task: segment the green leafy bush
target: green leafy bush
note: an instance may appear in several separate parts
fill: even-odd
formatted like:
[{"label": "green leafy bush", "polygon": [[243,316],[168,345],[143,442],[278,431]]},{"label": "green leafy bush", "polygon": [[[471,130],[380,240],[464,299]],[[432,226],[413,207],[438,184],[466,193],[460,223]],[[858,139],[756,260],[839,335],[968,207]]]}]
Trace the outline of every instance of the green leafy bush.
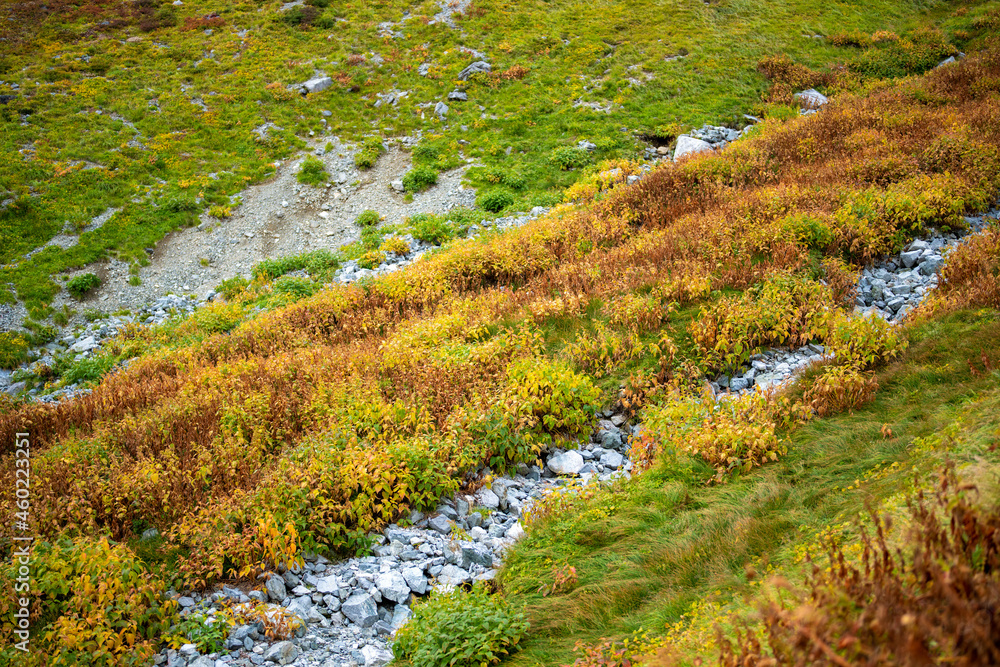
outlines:
[{"label": "green leafy bush", "polygon": [[364,141],[359,151],[355,156],[354,161],[356,166],[360,169],[369,169],[373,167],[377,161],[378,157],[384,152],[384,148],[380,139],[376,138],[369,138]]},{"label": "green leafy bush", "polygon": [[193,316],[200,329],[209,333],[221,333],[231,331],[241,322],[244,314],[242,308],[239,304],[221,303],[212,303],[196,310]]},{"label": "green leafy bush", "polygon": [[528,629],[528,623],[523,612],[515,609],[501,597],[488,595],[481,587],[469,592],[458,591],[433,595],[425,602],[415,607],[413,617],[398,631],[393,647],[394,653],[414,667],[471,667],[498,663],[513,651]]},{"label": "green leafy bush", "polygon": [[827,351],[834,353],[836,361],[840,364],[847,364],[863,368],[868,368],[895,358],[905,350],[907,343],[895,328],[880,317],[873,314],[867,317],[842,317],[835,322],[827,344]]},{"label": "green leafy bush", "polygon": [[408,171],[402,179],[405,191],[410,192],[417,192],[425,190],[436,183],[438,174],[433,168],[424,166],[418,166]]},{"label": "green leafy bush", "polygon": [[69,366],[63,370],[58,367],[62,365],[57,362],[55,370],[66,384],[86,383],[96,383],[114,367],[115,361],[113,357],[102,355],[88,357],[82,357],[70,362]]},{"label": "green leafy bush", "polygon": [[376,211],[369,209],[359,214],[355,221],[355,224],[361,227],[373,227],[379,224],[381,217]]},{"label": "green leafy bush", "polygon": [[[311,276],[321,279],[325,279],[339,267],[340,260],[337,255],[326,249],[320,249],[302,254],[266,260],[253,267],[252,272],[255,279],[262,280],[273,280],[290,272],[305,269]],[[245,282],[241,288],[245,287]]]},{"label": "green leafy bush", "polygon": [[584,166],[589,162],[590,158],[589,153],[584,149],[573,147],[561,147],[554,150],[550,156],[550,161],[562,170],[569,170]]},{"label": "green leafy bush", "polygon": [[273,287],[275,293],[289,296],[296,300],[310,296],[317,292],[320,287],[316,283],[306,278],[287,276],[283,276],[274,282]]},{"label": "green leafy bush", "polygon": [[[31,653],[42,660],[27,663],[55,666],[86,665],[112,666],[144,664],[151,660],[162,638],[178,620],[177,603],[166,596],[167,584],[157,575],[150,572],[128,547],[106,539],[80,538],[36,543],[32,548],[31,635]],[[15,610],[15,596],[0,595],[0,640],[5,648],[0,651],[0,664],[21,664],[25,656],[14,659],[14,624],[8,622]],[[0,568],[0,586],[13,592],[17,576],[17,561],[8,559]]]},{"label": "green leafy bush", "polygon": [[230,625],[218,618],[211,618],[201,614],[187,616],[174,627],[174,640],[170,643],[175,644],[174,648],[180,648],[183,644],[192,643],[196,645],[199,653],[206,654],[220,652],[225,648],[225,643],[229,633]]},{"label": "green leafy bush", "polygon": [[90,290],[100,285],[101,281],[94,273],[87,273],[75,277],[69,280],[66,285],[66,289],[75,297],[79,299],[83,298]]},{"label": "green leafy bush", "polygon": [[504,189],[494,189],[480,194],[477,198],[477,205],[486,210],[496,213],[501,211],[510,206],[514,203],[514,197],[510,192]]},{"label": "green leafy bush", "polygon": [[322,161],[313,156],[309,156],[303,162],[297,176],[297,180],[301,183],[313,186],[318,186],[324,183],[328,180],[329,176]]},{"label": "green leafy bush", "polygon": [[939,30],[920,29],[897,40],[888,40],[871,47],[849,65],[851,69],[864,75],[875,78],[899,77],[921,73],[930,69],[947,56],[956,54],[957,50]]},{"label": "green leafy bush", "polygon": [[442,216],[426,213],[420,213],[409,218],[409,224],[412,236],[421,241],[439,245],[457,236],[457,229]]}]

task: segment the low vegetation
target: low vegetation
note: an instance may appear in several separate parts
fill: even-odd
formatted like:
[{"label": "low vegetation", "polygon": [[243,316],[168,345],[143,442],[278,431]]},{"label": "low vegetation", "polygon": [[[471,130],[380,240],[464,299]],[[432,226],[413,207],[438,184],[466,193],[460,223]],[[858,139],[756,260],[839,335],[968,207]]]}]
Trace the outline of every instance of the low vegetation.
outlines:
[{"label": "low vegetation", "polygon": [[[364,552],[374,531],[415,511],[429,511],[486,467],[496,472],[536,461],[540,451],[588,436],[598,407],[618,405],[650,426],[632,449],[638,475],[632,482],[555,496],[525,519],[529,536],[511,555],[499,579],[502,600],[477,592],[433,599],[415,611],[415,623],[461,630],[430,633],[440,652],[401,647],[416,665],[468,652],[484,663],[511,651],[510,664],[631,664],[637,655],[688,662],[757,656],[761,623],[803,618],[792,606],[823,590],[823,614],[767,639],[813,656],[798,627],[824,637],[857,620],[834,610],[840,600],[874,600],[873,613],[900,599],[849,588],[850,562],[833,574],[808,575],[805,558],[838,535],[848,556],[864,554],[854,520],[867,503],[890,515],[915,493],[919,530],[935,536],[918,500],[927,479],[954,459],[961,483],[979,482],[987,495],[996,444],[999,226],[949,255],[940,286],[899,330],[853,315],[847,295],[855,266],[899,250],[916,235],[965,226],[963,215],[986,209],[1000,191],[1000,43],[977,37],[967,58],[921,77],[880,81],[840,95],[817,115],[765,119],[756,130],[724,151],[661,166],[630,187],[622,179],[633,166],[599,155],[569,202],[519,229],[456,239],[404,270],[354,284],[320,285],[291,271],[328,272],[340,258],[313,254],[261,264],[252,282],[226,284],[227,301],[158,328],[133,327],[110,343],[101,354],[130,364],[100,378],[90,395],[58,404],[0,402],[0,479],[13,488],[13,434],[32,425],[32,528],[37,556],[52,573],[30,612],[39,642],[28,664],[57,664],[95,655],[109,665],[147,656],[176,613],[165,592],[254,576],[312,552],[333,555]],[[823,343],[838,351],[833,361],[814,368],[783,396],[713,403],[701,394],[706,374],[734,366],[763,346]],[[863,57],[895,59],[904,68],[939,39],[878,37]],[[445,241],[478,214],[458,211],[405,222],[413,234]],[[967,643],[933,647],[942,657],[993,655],[977,624]],[[995,588],[978,554],[955,562],[986,600]],[[775,87],[813,80],[814,70],[794,63],[767,67]],[[391,232],[375,223],[364,228],[360,250],[371,266]],[[897,561],[900,578],[922,576],[918,549],[934,541],[919,537]],[[751,571],[782,575],[794,593],[768,607],[768,590]],[[955,499],[969,530],[991,526],[989,495],[980,510]],[[537,73],[501,74],[481,81],[483,91],[515,87]],[[0,586],[12,591],[11,554],[1,546]],[[531,47],[555,57],[574,53],[559,38]],[[261,93],[294,106],[300,98],[279,85]],[[876,641],[859,633],[857,643],[828,649],[867,651]],[[495,619],[486,644],[465,640]],[[944,612],[922,611],[915,628],[927,627]],[[152,547],[139,539],[152,526],[163,536]],[[932,554],[959,558],[952,539]],[[9,618],[14,602],[3,596],[0,615]],[[3,497],[0,510],[12,515],[14,498]],[[0,630],[9,648],[11,623]]]}]

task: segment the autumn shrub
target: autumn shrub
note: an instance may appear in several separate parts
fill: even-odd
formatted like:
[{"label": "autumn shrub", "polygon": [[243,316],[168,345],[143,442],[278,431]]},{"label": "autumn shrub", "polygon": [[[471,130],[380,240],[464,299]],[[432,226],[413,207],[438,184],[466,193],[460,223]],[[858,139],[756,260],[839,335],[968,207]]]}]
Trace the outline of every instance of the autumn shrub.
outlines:
[{"label": "autumn shrub", "polygon": [[803,396],[804,402],[820,417],[856,409],[872,399],[878,387],[878,382],[873,373],[863,371],[852,365],[828,365],[823,368],[819,375],[812,379]]},{"label": "autumn shrub", "polygon": [[817,282],[787,274],[777,274],[769,277],[762,283],[753,287],[741,296],[724,298],[713,305],[702,308],[697,319],[691,322],[689,329],[699,353],[710,368],[734,368],[744,363],[755,350],[764,345],[800,345],[813,340],[824,340],[828,334],[835,314],[833,294],[829,288]]},{"label": "autumn shrub", "polygon": [[194,313],[193,318],[201,330],[208,333],[224,333],[232,330],[242,321],[244,314],[243,309],[239,304],[225,303],[212,303],[200,308]]},{"label": "autumn shrub", "polygon": [[926,299],[916,310],[913,316],[924,318],[936,316],[966,308],[1000,308],[1000,226],[994,223],[981,233],[969,238],[947,256],[937,287],[928,294]]},{"label": "autumn shrub", "polygon": [[158,649],[161,636],[177,621],[177,603],[166,597],[167,584],[159,577],[150,573],[126,546],[102,539],[80,538],[37,543],[31,549],[31,650],[26,654],[15,651],[16,608],[15,591],[18,563],[16,559],[7,559],[0,573],[5,592],[0,598],[0,633],[4,646],[0,656],[18,664],[73,665],[139,665],[150,659]]},{"label": "autumn shrub", "polygon": [[775,432],[778,427],[787,423],[790,417],[781,414],[766,394],[753,393],[717,401],[709,390],[697,397],[671,392],[662,397],[659,404],[647,406],[643,413],[644,431],[655,441],[659,454],[671,459],[683,454],[699,457],[714,468],[716,481],[724,481],[727,475],[735,471],[746,472],[769,461],[774,461],[786,451],[786,447],[779,439]]},{"label": "autumn shrub", "polygon": [[907,345],[906,338],[898,329],[874,313],[867,316],[841,316],[834,321],[829,336],[826,340],[826,351],[833,354],[836,361],[841,364],[857,366],[864,369],[873,367],[898,357],[905,349]]},{"label": "autumn shrub", "polygon": [[477,667],[499,663],[505,657],[513,653],[530,626],[524,614],[498,595],[491,595],[483,587],[476,587],[470,592],[459,590],[432,594],[427,600],[415,605],[411,619],[396,633],[393,650],[403,663],[415,667]]},{"label": "autumn shrub", "polygon": [[659,299],[655,296],[640,296],[629,293],[610,299],[604,306],[604,312],[608,317],[610,324],[617,326],[639,333],[658,328],[668,317],[673,308],[671,304],[661,304]]},{"label": "autumn shrub", "polygon": [[957,53],[957,49],[949,43],[943,32],[931,29],[920,29],[898,39],[881,39],[848,65],[852,70],[873,78],[899,77],[921,73],[933,67],[944,58]]},{"label": "autumn shrub", "polygon": [[826,257],[820,262],[824,281],[830,288],[835,302],[846,307],[853,306],[857,291],[857,286],[860,274],[858,268],[836,257]]},{"label": "autumn shrub", "polygon": [[824,544],[827,551],[826,563],[813,563],[805,585],[806,592],[784,591],[781,600],[765,601],[760,610],[766,635],[761,640],[755,631],[746,628],[735,643],[723,639],[720,665],[731,667],[752,664],[843,665],[866,664],[917,666],[931,664],[982,665],[1000,663],[1000,639],[995,626],[995,611],[1000,601],[1000,516],[995,507],[981,507],[972,502],[974,488],[960,486],[953,472],[947,471],[933,493],[918,492],[908,503],[909,515],[900,549],[891,542],[892,519],[873,515],[874,532],[864,529],[859,550],[831,539]]},{"label": "autumn shrub", "polygon": [[217,288],[217,292],[223,296],[226,300],[231,301],[244,292],[249,283],[243,276],[238,275],[221,282]]},{"label": "autumn shrub", "polygon": [[595,333],[579,332],[574,340],[566,345],[560,354],[582,370],[599,376],[609,374],[621,364],[627,361],[639,358],[647,351],[635,333],[620,333],[603,326],[597,326]]},{"label": "autumn shrub", "polygon": [[387,239],[380,245],[379,252],[392,253],[399,256],[404,256],[408,254],[410,250],[409,244],[404,240],[396,235]]},{"label": "autumn shrub", "polygon": [[779,229],[790,236],[795,241],[813,249],[824,250],[834,242],[834,235],[825,216],[818,214],[795,213],[785,217],[776,223]]},{"label": "autumn shrub", "polygon": [[372,270],[381,265],[386,259],[385,253],[381,251],[375,250],[364,254],[357,259],[357,264],[360,268]]},{"label": "autumn shrub", "polygon": [[547,361],[543,359],[529,359],[513,363],[508,372],[511,388],[521,402],[520,411],[535,419],[538,427],[548,434],[578,435],[588,429],[593,421],[593,416],[599,406],[601,392],[587,376],[576,373],[563,363]]}]

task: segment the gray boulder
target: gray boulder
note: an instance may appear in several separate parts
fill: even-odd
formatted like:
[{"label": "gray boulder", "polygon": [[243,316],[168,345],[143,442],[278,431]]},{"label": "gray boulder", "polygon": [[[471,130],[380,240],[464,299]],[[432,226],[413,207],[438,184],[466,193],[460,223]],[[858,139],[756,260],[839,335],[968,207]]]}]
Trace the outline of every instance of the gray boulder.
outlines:
[{"label": "gray boulder", "polygon": [[459,586],[467,582],[471,581],[472,577],[467,571],[452,565],[445,565],[437,576],[438,582],[447,586]]},{"label": "gray boulder", "polygon": [[322,594],[336,594],[340,587],[338,579],[336,575],[331,575],[322,577],[317,580],[316,587],[317,591]]},{"label": "gray boulder", "polygon": [[450,101],[468,101],[468,96],[466,92],[456,90],[449,93],[447,99]]},{"label": "gray boulder", "polygon": [[675,149],[673,158],[675,161],[685,156],[712,150],[712,145],[705,141],[693,137],[689,135],[680,135],[677,140],[677,144]]},{"label": "gray boulder", "polygon": [[916,265],[919,259],[922,254],[922,250],[918,249],[906,251],[900,253],[900,259],[906,268],[911,268]]},{"label": "gray boulder", "polygon": [[816,109],[828,103],[828,98],[814,89],[809,89],[795,94],[793,97],[803,109]]},{"label": "gray boulder", "polygon": [[415,594],[422,595],[426,593],[428,589],[428,581],[421,568],[414,567],[403,568],[401,574],[409,589]]},{"label": "gray boulder", "polygon": [[624,461],[623,457],[618,451],[608,450],[601,455],[600,462],[603,465],[607,468],[617,469],[620,468]]},{"label": "gray boulder", "polygon": [[477,73],[481,73],[490,72],[492,69],[491,65],[487,62],[483,61],[477,61],[470,64],[459,73],[458,80],[466,80],[474,74]]},{"label": "gray boulder", "polygon": [[280,577],[276,576],[271,576],[266,582],[265,586],[269,599],[274,602],[280,602],[287,597],[287,594],[284,580]]},{"label": "gray boulder", "polygon": [[290,641],[282,641],[273,645],[264,652],[264,661],[285,665],[292,663],[298,657],[299,651],[298,647]]},{"label": "gray boulder", "polygon": [[574,450],[570,450],[561,454],[551,457],[547,464],[548,468],[553,472],[557,474],[574,475],[578,473],[584,467],[584,460],[580,453]]},{"label": "gray boulder", "polygon": [[442,515],[437,516],[433,517],[428,521],[428,526],[433,530],[443,535],[450,533],[454,525],[455,522]]},{"label": "gray boulder", "polygon": [[938,272],[944,263],[943,258],[936,256],[931,256],[919,265],[919,272],[927,277]]},{"label": "gray boulder", "polygon": [[306,93],[314,93],[322,91],[330,87],[333,82],[330,77],[322,76],[323,77],[318,77],[308,80],[301,84]]},{"label": "gray boulder", "polygon": [[346,600],[342,605],[340,611],[350,620],[362,627],[370,627],[379,619],[376,604],[371,595],[364,593],[355,593]]},{"label": "gray boulder", "polygon": [[384,598],[392,601],[396,603],[403,603],[407,601],[411,593],[410,589],[403,576],[398,571],[391,571],[381,574],[376,578],[375,584]]},{"label": "gray boulder", "polygon": [[444,118],[447,114],[450,108],[443,102],[438,102],[435,106],[434,111],[440,118]]},{"label": "gray boulder", "polygon": [[377,647],[372,645],[368,645],[361,649],[361,654],[364,660],[364,667],[380,667],[387,664],[393,660],[393,653],[389,650]]}]

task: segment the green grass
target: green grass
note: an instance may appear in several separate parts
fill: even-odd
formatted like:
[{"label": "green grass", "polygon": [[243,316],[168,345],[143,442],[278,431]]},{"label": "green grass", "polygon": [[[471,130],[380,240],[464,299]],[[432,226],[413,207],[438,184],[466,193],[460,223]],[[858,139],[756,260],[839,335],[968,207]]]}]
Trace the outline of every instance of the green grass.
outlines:
[{"label": "green grass", "polygon": [[[131,261],[170,231],[196,222],[199,211],[228,206],[232,195],[273,173],[273,162],[303,148],[310,132],[368,144],[360,164],[370,166],[381,152],[381,140],[422,130],[424,138],[413,154],[416,164],[440,170],[463,164],[463,157],[478,157],[487,169],[470,181],[479,187],[497,183],[490,170],[508,170],[516,207],[554,203],[579,176],[579,167],[551,161],[584,138],[598,146],[588,160],[639,155],[636,135],[664,137],[678,127],[739,120],[743,112],[758,110],[766,82],[755,69],[758,58],[780,52],[813,67],[858,57],[856,51],[812,37],[846,31],[903,30],[946,18],[951,4],[926,0],[876,0],[863,6],[803,0],[729,0],[707,5],[699,0],[645,0],[609,7],[572,1],[479,2],[456,30],[421,20],[439,11],[435,1],[336,4],[323,9],[312,26],[287,24],[277,11],[281,3],[216,5],[194,0],[173,9],[177,24],[143,33],[129,6],[101,5],[96,16],[69,8],[50,15],[15,16],[0,67],[0,93],[19,96],[0,110],[0,199],[9,201],[0,213],[0,266],[0,285],[12,284],[18,298],[36,311],[61,289],[51,276],[112,256]],[[470,57],[455,47],[459,44],[486,52],[497,73],[518,65],[528,69],[524,78],[478,77],[464,84],[470,101],[452,103],[446,122],[416,105],[444,99]],[[120,209],[102,228],[84,233],[73,248],[49,247],[26,262],[18,259],[65,228],[81,229],[110,206]],[[330,89],[304,98],[284,86],[309,79],[316,68],[338,78]],[[404,37],[384,40],[375,27],[381,21],[400,21],[405,8],[414,17],[398,27]],[[393,89],[410,92],[394,106],[374,107],[375,93]],[[978,6],[965,16],[948,18],[949,31],[965,28],[978,14]],[[205,31],[198,18],[216,9],[223,23]],[[101,27],[101,19],[124,19],[125,28]],[[573,105],[578,101],[605,105],[611,113]],[[426,78],[416,72],[424,61],[432,65]],[[267,122],[275,124],[266,133],[253,131]],[[4,287],[0,300],[11,301]]]},{"label": "green grass", "polygon": [[[916,478],[927,487],[947,458],[957,462],[966,479],[983,483],[996,474],[995,457],[987,451],[1000,440],[1000,324],[1000,314],[994,311],[960,313],[913,329],[910,348],[903,358],[879,373],[880,389],[874,401],[855,412],[812,422],[790,433],[789,454],[780,461],[719,486],[705,486],[711,470],[700,461],[684,460],[661,464],[634,480],[579,503],[578,507],[533,531],[510,555],[500,579],[513,601],[526,604],[532,625],[521,652],[507,663],[513,665],[572,664],[576,641],[594,642],[603,637],[622,638],[642,629],[653,635],[665,635],[669,625],[682,641],[689,663],[700,653],[707,659],[715,659],[713,624],[732,612],[745,613],[753,609],[757,587],[746,579],[745,566],[782,575],[793,581],[801,576],[802,556],[809,547],[817,554],[816,537],[823,530],[855,536],[851,523],[870,504],[888,511],[898,510]],[[570,592],[542,597],[537,590],[551,581],[552,563],[575,566],[580,584]],[[694,618],[674,627],[685,613]],[[882,435],[887,424],[893,437]]]}]

